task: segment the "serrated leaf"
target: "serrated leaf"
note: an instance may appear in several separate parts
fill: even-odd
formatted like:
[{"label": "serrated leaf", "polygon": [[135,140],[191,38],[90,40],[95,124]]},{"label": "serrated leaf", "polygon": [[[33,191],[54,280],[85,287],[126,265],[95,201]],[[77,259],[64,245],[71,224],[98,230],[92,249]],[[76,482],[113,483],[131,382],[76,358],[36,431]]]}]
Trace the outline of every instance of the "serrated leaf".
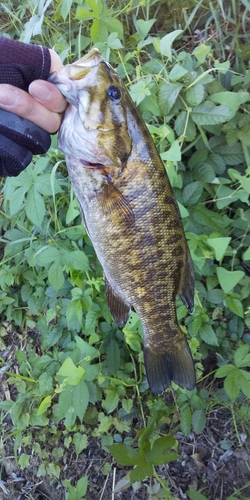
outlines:
[{"label": "serrated leaf", "polygon": [[178,140],[175,140],[171,145],[169,149],[165,152],[161,154],[161,158],[164,160],[170,161],[173,162],[177,162],[181,160],[181,152],[180,145]]},{"label": "serrated leaf", "polygon": [[199,150],[194,152],[188,161],[188,165],[190,169],[197,169],[203,165],[207,159],[208,155],[208,150],[204,149],[199,149]]},{"label": "serrated leaf", "polygon": [[181,78],[186,74],[189,72],[182,66],[177,63],[174,66],[171,70],[169,74],[169,79],[172,80],[177,80]]},{"label": "serrated leaf", "polygon": [[237,367],[249,366],[247,365],[250,364],[250,362],[249,345],[245,344],[245,345],[240,346],[236,351],[234,355],[234,362]]},{"label": "serrated leaf", "polygon": [[168,115],[178,96],[182,88],[182,85],[177,83],[168,83],[170,84],[166,84],[162,85],[159,91],[158,97],[159,101],[159,105],[163,114]]},{"label": "serrated leaf", "polygon": [[152,464],[152,465],[157,466],[169,463],[176,460],[180,458],[180,456],[178,453],[174,452],[167,452],[169,453],[161,454],[155,454],[152,456],[147,455],[147,461]]},{"label": "serrated leaf", "polygon": [[87,408],[89,403],[89,393],[88,388],[83,378],[82,378],[77,386],[74,386],[73,390],[72,391],[72,398],[73,406],[75,410],[77,416],[79,417],[80,421],[82,421]]},{"label": "serrated leaf", "polygon": [[113,337],[108,344],[106,348],[107,361],[108,365],[109,374],[115,376],[116,376],[117,373],[119,368],[120,362],[120,352],[119,347],[117,342]]},{"label": "serrated leaf", "polygon": [[217,104],[225,105],[231,110],[232,114],[233,117],[238,110],[239,106],[238,94],[234,92],[230,91],[226,91],[224,92],[215,93],[209,96],[209,100],[210,100]]},{"label": "serrated leaf", "polygon": [[199,181],[194,181],[184,187],[183,192],[183,203],[188,206],[193,205],[195,205],[201,196],[201,195],[203,191],[203,184]]},{"label": "serrated leaf", "polygon": [[44,200],[40,193],[34,188],[32,187],[29,191],[27,195],[25,207],[25,210],[28,218],[31,222],[39,227],[41,227],[43,219],[45,215],[45,207]]},{"label": "serrated leaf", "polygon": [[55,289],[57,291],[61,289],[63,285],[65,280],[64,279],[63,269],[60,263],[60,261],[54,261],[51,265],[48,272],[48,278],[49,282]]},{"label": "serrated leaf", "polygon": [[218,346],[218,342],[217,337],[211,325],[205,324],[204,323],[199,333],[200,336],[203,341],[209,345]]},{"label": "serrated leaf", "polygon": [[239,282],[244,276],[244,272],[242,271],[229,271],[225,269],[222,267],[218,267],[217,266],[216,271],[220,285],[224,292],[227,293],[233,289]]},{"label": "serrated leaf", "polygon": [[193,318],[191,324],[193,333],[196,334],[199,332],[202,325],[202,316],[200,315],[198,315]]},{"label": "serrated leaf", "polygon": [[190,432],[191,426],[191,412],[190,408],[188,404],[184,404],[180,409],[180,426],[181,430],[186,437],[188,437]]},{"label": "serrated leaf", "polygon": [[229,120],[233,117],[233,113],[227,106],[223,105],[215,106],[213,102],[209,101],[205,101],[200,105],[194,108],[191,114],[193,121],[198,125],[203,126],[210,125],[214,125],[227,122]]},{"label": "serrated leaf", "polygon": [[221,261],[224,256],[229,244],[231,240],[231,237],[220,237],[218,238],[209,238],[207,239],[207,243],[213,248],[215,252],[215,256],[216,260]]},{"label": "serrated leaf", "polygon": [[192,425],[193,429],[196,434],[200,434],[204,429],[206,424],[206,418],[205,413],[203,409],[199,409],[201,410],[194,410],[192,417]]},{"label": "serrated leaf", "polygon": [[105,23],[104,23],[102,19],[95,19],[93,22],[93,23],[90,30],[90,35],[94,43],[102,42],[106,42],[106,41],[108,37],[108,30]]},{"label": "serrated leaf", "polygon": [[224,388],[227,394],[233,402],[234,401],[235,401],[239,395],[240,389],[237,380],[237,373],[238,369],[236,368],[234,368],[234,369],[226,378],[224,382]]},{"label": "serrated leaf", "polygon": [[123,444],[116,444],[108,446],[107,447],[118,464],[125,466],[132,466],[137,464],[141,462],[141,458],[139,452],[135,449],[130,446],[127,446]]},{"label": "serrated leaf", "polygon": [[57,373],[57,376],[61,376],[65,378],[64,382],[71,385],[78,385],[83,376],[85,372],[85,371],[82,367],[78,366],[78,367],[75,365],[70,357],[67,357],[65,360]]},{"label": "serrated leaf", "polygon": [[237,298],[232,295],[228,295],[226,298],[226,304],[229,309],[237,315],[242,318],[244,317],[244,312],[242,302]]},{"label": "serrated leaf", "polygon": [[106,413],[111,413],[117,408],[119,400],[119,395],[116,388],[112,389],[107,389],[106,393],[106,397],[104,401],[102,403],[103,408],[108,412]]}]

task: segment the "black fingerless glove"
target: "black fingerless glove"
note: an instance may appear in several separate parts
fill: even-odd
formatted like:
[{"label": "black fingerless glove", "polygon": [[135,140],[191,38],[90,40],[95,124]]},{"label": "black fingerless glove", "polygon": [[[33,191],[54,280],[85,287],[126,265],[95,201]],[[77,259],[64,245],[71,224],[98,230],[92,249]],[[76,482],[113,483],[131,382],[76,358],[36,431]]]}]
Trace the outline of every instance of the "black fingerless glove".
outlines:
[{"label": "black fingerless glove", "polygon": [[[0,109],[0,176],[16,176],[30,163],[33,154],[44,154],[49,148],[51,143],[49,134],[38,126],[27,120],[12,113]],[[0,36],[0,83],[5,83],[13,85],[27,91],[30,83],[34,80],[39,79],[47,79],[49,75],[51,60],[48,48],[43,46],[26,44],[6,38]]]}]

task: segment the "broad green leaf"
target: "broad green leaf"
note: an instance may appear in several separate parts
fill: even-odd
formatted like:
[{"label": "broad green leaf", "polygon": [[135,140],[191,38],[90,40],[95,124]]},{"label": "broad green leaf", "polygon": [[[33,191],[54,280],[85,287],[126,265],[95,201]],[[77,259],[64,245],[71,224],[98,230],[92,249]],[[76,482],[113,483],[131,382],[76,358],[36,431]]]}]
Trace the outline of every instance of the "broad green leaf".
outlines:
[{"label": "broad green leaf", "polygon": [[250,366],[250,362],[249,345],[246,344],[239,347],[236,351],[234,355],[234,360],[235,364],[237,367],[241,367]]},{"label": "broad green leaf", "polygon": [[95,19],[93,22],[93,23],[90,30],[90,35],[94,43],[103,42],[104,42],[107,40],[108,36],[108,31],[107,27],[105,23],[102,19]]},{"label": "broad green leaf", "polygon": [[221,185],[216,190],[217,198],[216,203],[217,207],[219,210],[225,207],[238,200],[239,194],[236,190],[233,190],[227,186]]},{"label": "broad green leaf", "polygon": [[196,335],[200,330],[202,326],[202,317],[201,315],[197,315],[193,317],[191,323],[192,328],[192,332]]},{"label": "broad green leaf", "polygon": [[175,162],[175,163],[181,160],[181,154],[180,145],[178,140],[175,140],[171,145],[168,151],[165,152],[161,154],[161,158],[168,161]]},{"label": "broad green leaf", "polygon": [[204,496],[204,495],[197,491],[188,491],[187,493],[189,498],[192,500],[208,500],[208,498]]},{"label": "broad green leaf", "polygon": [[206,418],[205,413],[203,409],[199,409],[201,410],[194,410],[193,414],[192,415],[192,426],[196,434],[202,434],[200,433],[204,430],[206,423]]},{"label": "broad green leaf", "polygon": [[119,395],[116,388],[112,389],[107,389],[106,393],[106,397],[104,401],[102,403],[103,408],[105,409],[107,413],[111,413],[112,412],[117,408],[119,400]]},{"label": "broad green leaf", "polygon": [[207,300],[213,304],[214,304],[218,305],[223,303],[223,295],[224,295],[222,290],[220,289],[210,289],[212,290],[208,290],[207,295]]},{"label": "broad green leaf", "polygon": [[70,12],[71,7],[72,3],[72,0],[62,0],[60,6],[60,12],[63,19],[65,21]]},{"label": "broad green leaf", "polygon": [[217,378],[223,378],[227,376],[233,371],[234,371],[235,367],[231,364],[225,364],[217,369],[214,376]]},{"label": "broad green leaf", "polygon": [[40,415],[46,412],[46,411],[51,405],[52,398],[50,395],[43,399],[43,400],[40,404],[37,410],[37,415]]},{"label": "broad green leaf", "polygon": [[93,310],[92,309],[88,311],[85,318],[85,333],[89,334],[95,331],[96,324],[97,318],[97,313]]},{"label": "broad green leaf", "polygon": [[228,308],[237,315],[242,318],[244,317],[244,314],[242,302],[236,296],[235,298],[233,294],[231,295],[227,295],[225,298],[225,302]]},{"label": "broad green leaf", "polygon": [[72,301],[68,303],[66,310],[66,316],[68,328],[73,329],[77,331],[79,331],[82,326],[82,303],[81,299],[77,299],[79,300],[72,300]]},{"label": "broad green leaf", "polygon": [[189,406],[186,402],[180,409],[180,426],[181,430],[186,437],[188,437],[190,432],[191,426],[191,411]]},{"label": "broad green leaf", "polygon": [[182,88],[182,85],[177,83],[168,83],[170,84],[166,84],[162,85],[159,91],[158,97],[159,101],[159,105],[163,114],[167,116],[173,106]]},{"label": "broad green leaf", "polygon": [[86,434],[83,434],[79,432],[75,432],[72,441],[75,447],[76,453],[78,456],[84,448],[85,450],[88,444],[88,439]]},{"label": "broad green leaf", "polygon": [[183,30],[174,30],[174,31],[164,36],[160,41],[160,53],[165,56],[171,61],[172,61],[172,45],[175,39],[182,33],[183,33]]},{"label": "broad green leaf", "polygon": [[64,383],[65,383],[72,385],[78,385],[83,376],[85,372],[82,367],[78,366],[78,367],[74,364],[71,358],[67,357],[66,360],[65,360],[57,373],[57,376],[64,377]]},{"label": "broad green leaf", "polygon": [[27,216],[31,222],[39,227],[41,227],[43,219],[45,215],[45,208],[44,199],[41,195],[36,189],[32,187],[29,191],[27,195],[25,207],[26,212]]},{"label": "broad green leaf", "polygon": [[203,188],[203,184],[199,181],[194,181],[187,185],[183,190],[183,203],[188,206],[193,205],[195,205],[201,196],[202,194]]},{"label": "broad green leaf", "polygon": [[225,269],[222,267],[218,267],[217,266],[216,271],[220,285],[224,292],[227,293],[231,291],[239,282],[244,276],[244,272],[242,271],[229,271]]},{"label": "broad green leaf", "polygon": [[157,453],[153,455],[149,454],[147,454],[147,461],[153,465],[158,466],[156,465],[161,465],[166,464],[170,462],[174,461],[180,458],[180,456],[178,453],[174,452],[167,452],[169,453],[157,454]]},{"label": "broad green leaf", "polygon": [[51,265],[48,272],[48,278],[50,283],[55,289],[57,291],[61,289],[64,283],[64,278],[63,269],[60,263],[60,261],[54,261]]},{"label": "broad green leaf", "polygon": [[155,23],[156,19],[145,20],[141,19],[137,19],[136,21],[136,25],[139,33],[142,39],[144,40],[148,34],[154,23]]},{"label": "broad green leaf", "polygon": [[74,250],[70,251],[70,250],[63,249],[62,256],[63,263],[76,270],[83,271],[85,271],[89,269],[89,263],[88,258],[85,253],[79,250]]},{"label": "broad green leaf", "polygon": [[240,386],[240,388],[244,395],[248,398],[250,398],[250,382],[245,375],[246,371],[245,373],[242,369],[238,374],[237,377],[238,382]]},{"label": "broad green leaf", "polygon": [[93,359],[99,356],[99,351],[92,346],[90,345],[80,337],[78,336],[76,336],[75,341],[77,345],[80,350],[82,356],[84,357],[88,357],[91,359]]},{"label": "broad green leaf", "polygon": [[231,237],[220,237],[218,238],[209,238],[207,239],[207,243],[214,249],[215,253],[215,257],[217,261],[221,261],[224,256],[228,246],[231,240]]},{"label": "broad green leaf", "polygon": [[142,462],[136,466],[137,467],[130,471],[130,480],[132,484],[136,482],[141,481],[147,477],[151,477],[153,474],[153,465],[149,464],[145,462]]},{"label": "broad green leaf", "polygon": [[203,100],[205,93],[204,85],[202,84],[197,84],[187,90],[186,94],[186,98],[187,98],[189,104],[194,107],[199,105]]},{"label": "broad green leaf", "polygon": [[215,106],[213,102],[209,101],[205,101],[200,105],[194,108],[191,115],[194,122],[198,125],[204,126],[207,125],[214,125],[227,122],[229,120],[234,116],[228,106],[223,105]]},{"label": "broad green leaf", "polygon": [[199,334],[202,340],[209,345],[218,346],[218,342],[217,337],[211,325],[205,324],[203,324],[201,330],[200,328]]},{"label": "broad green leaf", "polygon": [[106,345],[106,351],[108,367],[108,373],[111,375],[116,376],[117,373],[120,365],[120,353],[119,346],[116,340],[115,340],[112,335],[112,338],[110,338],[110,342]]},{"label": "broad green leaf", "polygon": [[60,253],[59,249],[52,245],[49,245],[49,246],[41,248],[34,256],[35,262],[36,264],[46,266],[51,263],[55,261],[59,262],[60,257]]},{"label": "broad green leaf", "polygon": [[88,476],[83,476],[85,477],[81,477],[77,482],[76,487],[77,496],[78,494],[77,500],[80,499],[84,500],[83,497],[86,493],[88,485]]},{"label": "broad green leaf", "polygon": [[237,376],[238,368],[234,368],[234,369],[226,378],[224,382],[224,388],[227,394],[233,402],[234,401],[235,401],[239,395],[240,390],[239,385],[237,380]]},{"label": "broad green leaf", "polygon": [[161,437],[154,441],[152,448],[147,455],[147,459],[153,463],[154,457],[158,456],[157,455],[157,454],[161,454],[174,447],[176,443],[176,441],[172,435],[168,435],[170,436]]},{"label": "broad green leaf", "polygon": [[188,161],[188,165],[190,169],[197,169],[202,166],[206,162],[208,155],[208,150],[206,149],[199,149],[199,150],[194,152]]},{"label": "broad green leaf", "polygon": [[77,416],[79,417],[79,418],[81,422],[84,416],[84,415],[89,403],[89,391],[87,386],[83,378],[82,378],[78,384],[78,385],[73,387],[72,394],[72,402]]},{"label": "broad green leaf", "polygon": [[175,64],[173,68],[171,70],[169,74],[169,79],[172,80],[177,80],[181,78],[186,74],[189,72],[182,66],[178,64]]},{"label": "broad green leaf", "polygon": [[224,91],[226,92],[221,92],[213,94],[209,96],[209,100],[210,100],[217,104],[225,105],[231,110],[232,114],[232,116],[234,116],[239,107],[238,97],[237,93],[230,91]]},{"label": "broad green leaf", "polygon": [[107,446],[107,447],[114,458],[118,464],[125,466],[132,466],[137,464],[141,462],[141,458],[139,452],[135,449],[130,446],[127,446],[123,444],[115,444],[113,445]]}]

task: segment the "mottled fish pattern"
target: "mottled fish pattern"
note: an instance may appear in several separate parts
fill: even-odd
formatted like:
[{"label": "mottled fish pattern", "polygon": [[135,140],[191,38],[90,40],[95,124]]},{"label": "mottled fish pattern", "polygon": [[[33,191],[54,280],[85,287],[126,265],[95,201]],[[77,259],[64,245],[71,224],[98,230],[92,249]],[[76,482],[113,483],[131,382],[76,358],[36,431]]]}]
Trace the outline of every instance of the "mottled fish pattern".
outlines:
[{"label": "mottled fish pattern", "polygon": [[132,306],[141,318],[144,331],[144,356],[147,378],[152,393],[156,395],[164,391],[172,380],[180,386],[192,390],[195,386],[195,372],[193,362],[185,336],[177,322],[175,301],[178,293],[189,312],[193,312],[194,282],[194,272],[178,209],[165,168],[159,156],[153,141],[138,111],[132,101],[122,81],[114,70],[102,57],[96,48],[87,55],[53,75],[50,79],[61,91],[69,102],[60,130],[58,145],[65,155],[71,183],[80,205],[85,226],[104,271],[108,304],[115,320],[121,327],[127,322]]}]

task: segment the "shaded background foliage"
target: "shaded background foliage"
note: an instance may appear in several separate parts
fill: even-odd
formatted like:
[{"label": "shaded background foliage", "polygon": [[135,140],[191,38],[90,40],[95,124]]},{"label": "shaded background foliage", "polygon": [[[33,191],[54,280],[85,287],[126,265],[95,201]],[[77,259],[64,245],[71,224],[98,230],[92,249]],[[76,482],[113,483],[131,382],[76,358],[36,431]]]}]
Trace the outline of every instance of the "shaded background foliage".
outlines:
[{"label": "shaded background foliage", "polygon": [[[4,433],[15,433],[14,449],[20,468],[26,468],[30,461],[30,449],[36,452],[41,460],[37,476],[61,477],[61,458],[69,447],[78,456],[93,437],[100,440],[103,450],[110,450],[117,462],[125,466],[135,466],[129,477],[129,484],[154,475],[167,499],[172,497],[167,483],[158,476],[155,467],[175,459],[177,455],[169,450],[177,444],[161,435],[179,430],[187,437],[192,429],[197,435],[205,429],[207,411],[216,404],[229,409],[233,414],[236,436],[241,447],[238,425],[244,429],[249,419],[250,378],[249,374],[250,312],[250,234],[250,163],[249,159],[250,123],[249,69],[250,47],[248,39],[250,8],[246,0],[222,2],[195,1],[157,1],[104,2],[100,0],[6,2],[1,3],[1,34],[29,42],[40,43],[54,47],[65,63],[73,61],[95,45],[119,72],[146,122],[164,162],[179,204],[196,272],[195,314],[188,316],[185,306],[177,299],[178,319],[188,337],[197,368],[198,389],[191,392],[176,388],[176,405],[164,405],[164,397],[155,398],[149,393],[142,358],[142,327],[134,312],[122,332],[115,324],[107,307],[101,268],[81,221],[79,209],[68,181],[66,168],[54,137],[48,155],[34,158],[33,164],[17,177],[2,181],[0,221],[1,235],[0,298],[2,368],[7,374],[12,397],[0,403],[4,418],[10,414],[11,423],[3,419]],[[80,483],[78,492],[66,481],[67,499],[84,498],[87,482]],[[56,445],[52,460],[44,445],[46,440]],[[15,339],[14,354],[9,340],[11,333]],[[135,434],[131,429],[135,418],[137,423]],[[19,368],[13,372],[13,358]]]}]

